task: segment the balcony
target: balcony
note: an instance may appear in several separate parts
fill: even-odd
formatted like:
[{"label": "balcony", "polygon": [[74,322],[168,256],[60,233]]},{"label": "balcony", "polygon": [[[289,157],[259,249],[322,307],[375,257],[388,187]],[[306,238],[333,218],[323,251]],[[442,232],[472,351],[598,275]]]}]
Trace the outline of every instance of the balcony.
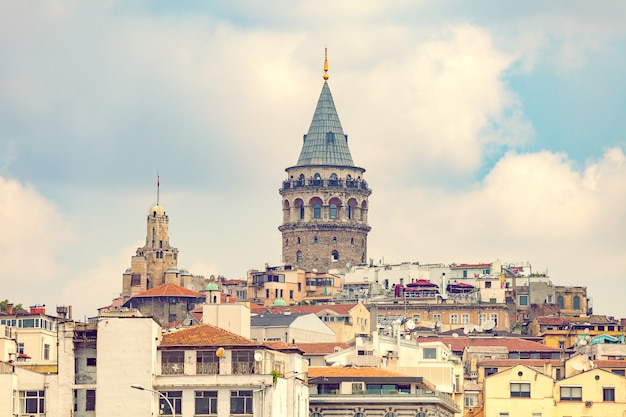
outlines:
[{"label": "balcony", "polygon": [[328,404],[349,403],[360,404],[367,403],[371,404],[376,403],[402,403],[406,404],[425,403],[442,403],[453,409],[457,409],[456,405],[449,395],[433,390],[418,389],[411,393],[399,392],[379,394],[381,393],[372,394],[366,391],[356,394],[351,393],[341,394],[335,392],[318,394],[314,392],[309,393],[311,402]]},{"label": "balcony", "polygon": [[305,187],[328,188],[337,188],[370,191],[365,181],[358,181],[352,180],[350,181],[334,179],[329,179],[325,180],[321,179],[311,179],[309,180],[305,180],[283,181],[281,191],[292,189]]}]

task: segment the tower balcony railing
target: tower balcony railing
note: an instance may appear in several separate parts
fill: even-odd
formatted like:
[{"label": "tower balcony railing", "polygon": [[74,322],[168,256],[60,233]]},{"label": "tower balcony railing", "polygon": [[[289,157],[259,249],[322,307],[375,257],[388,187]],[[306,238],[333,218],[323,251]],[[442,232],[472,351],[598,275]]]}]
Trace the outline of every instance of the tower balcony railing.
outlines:
[{"label": "tower balcony railing", "polygon": [[303,180],[283,181],[282,190],[293,189],[305,187],[314,187],[337,188],[345,188],[370,191],[366,181],[356,180],[322,179],[310,179],[308,180]]}]

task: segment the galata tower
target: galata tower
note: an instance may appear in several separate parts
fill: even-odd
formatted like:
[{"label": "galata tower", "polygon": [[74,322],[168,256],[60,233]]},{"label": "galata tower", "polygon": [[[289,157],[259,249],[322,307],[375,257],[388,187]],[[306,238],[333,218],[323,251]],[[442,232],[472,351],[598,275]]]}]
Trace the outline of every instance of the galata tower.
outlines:
[{"label": "galata tower", "polygon": [[348,135],[344,134],[334,103],[328,83],[328,62],[326,54],[324,65],[324,82],[308,132],[304,137],[303,144],[297,164],[286,169],[287,177],[279,191],[282,198],[283,221],[279,229],[282,234],[282,258],[284,264],[308,271],[326,272],[331,269],[367,263],[367,236],[371,228],[368,224],[368,201],[371,191],[364,177],[365,169],[354,165],[348,145]]}]

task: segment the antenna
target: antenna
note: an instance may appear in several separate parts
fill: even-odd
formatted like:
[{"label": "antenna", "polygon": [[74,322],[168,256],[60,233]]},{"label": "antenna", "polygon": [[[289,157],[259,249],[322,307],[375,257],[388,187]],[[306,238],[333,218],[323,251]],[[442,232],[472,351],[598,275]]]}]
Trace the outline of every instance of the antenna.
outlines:
[{"label": "antenna", "polygon": [[413,320],[409,319],[405,324],[406,328],[409,330],[413,330],[415,327],[415,322]]},{"label": "antenna", "polygon": [[157,205],[159,205],[159,200],[160,182],[160,178],[158,170],[157,173]]},{"label": "antenna", "polygon": [[325,54],[324,69],[324,73],[323,78],[325,81],[328,80],[329,76],[328,75],[328,67],[327,52],[327,48],[325,48]]}]

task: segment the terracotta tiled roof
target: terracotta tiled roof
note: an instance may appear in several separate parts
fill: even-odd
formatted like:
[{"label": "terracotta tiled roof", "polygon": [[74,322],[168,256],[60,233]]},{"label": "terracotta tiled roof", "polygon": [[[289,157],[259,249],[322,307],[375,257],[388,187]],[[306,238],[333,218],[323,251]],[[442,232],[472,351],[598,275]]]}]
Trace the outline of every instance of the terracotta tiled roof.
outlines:
[{"label": "terracotta tiled roof", "polygon": [[417,339],[418,342],[435,341],[441,341],[446,345],[450,345],[453,351],[458,352],[463,351],[466,347],[479,346],[498,346],[507,348],[509,352],[535,352],[540,351],[559,352],[560,349],[547,346],[541,343],[536,342],[519,338],[477,337],[464,337],[426,337]]},{"label": "terracotta tiled roof", "polygon": [[331,343],[298,343],[297,346],[307,355],[324,355],[328,354],[333,353],[338,349],[343,350],[349,347],[350,345],[346,343],[339,343],[333,342]]},{"label": "terracotta tiled roof", "polygon": [[594,360],[593,363],[599,368],[607,368],[605,367],[614,368],[626,368],[626,360],[605,360],[597,359],[599,360]]},{"label": "terracotta tiled roof", "polygon": [[202,324],[173,332],[164,334],[160,346],[208,346],[219,347],[244,345],[257,346],[261,344],[252,340],[220,328],[207,324]]},{"label": "terracotta tiled roof", "polygon": [[163,284],[161,285],[146,291],[140,293],[133,296],[133,298],[140,297],[157,297],[162,296],[185,297],[192,297],[197,298],[204,297],[203,295],[197,292],[193,291],[187,289],[174,284]]},{"label": "terracotta tiled roof", "polygon": [[334,312],[341,315],[346,315],[358,304],[337,304],[333,305],[311,305],[276,307],[272,307],[268,309],[262,306],[256,307],[251,306],[251,312],[257,314],[262,314],[266,312],[266,310],[273,314],[284,314],[285,309],[289,309],[292,313],[312,313],[317,314],[322,311],[327,310]]},{"label": "terracotta tiled roof", "polygon": [[463,264],[451,265],[452,269],[467,269],[486,268],[491,267],[491,263],[481,263],[477,264]]},{"label": "terracotta tiled roof", "polygon": [[562,362],[559,360],[552,360],[530,359],[487,359],[485,360],[479,360],[478,363],[481,366],[490,367],[494,366],[511,367],[515,366],[519,364],[534,368],[543,367],[545,363],[550,363],[554,367],[559,366]]},{"label": "terracotta tiled roof", "polygon": [[537,320],[540,325],[563,325],[565,321],[561,318],[555,317],[539,317]]},{"label": "terracotta tiled roof", "polygon": [[386,377],[390,378],[405,377],[408,375],[388,371],[380,368],[370,367],[350,367],[331,366],[327,367],[309,367],[308,372],[309,378],[322,377],[344,377],[348,378],[353,377]]}]

